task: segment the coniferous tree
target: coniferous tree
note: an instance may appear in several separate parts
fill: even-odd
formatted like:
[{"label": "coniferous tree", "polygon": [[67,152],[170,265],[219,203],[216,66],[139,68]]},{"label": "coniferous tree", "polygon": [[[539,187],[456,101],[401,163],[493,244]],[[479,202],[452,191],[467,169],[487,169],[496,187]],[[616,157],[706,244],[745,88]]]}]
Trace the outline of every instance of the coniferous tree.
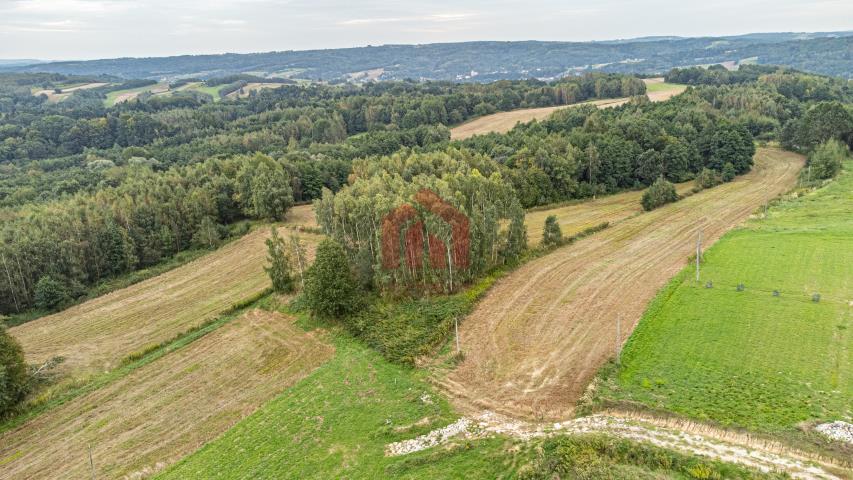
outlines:
[{"label": "coniferous tree", "polygon": [[354,312],[360,308],[361,304],[360,292],[343,247],[335,240],[326,238],[318,246],[314,262],[308,270],[306,275],[305,296],[306,301],[313,314],[324,317],[341,317]]}]

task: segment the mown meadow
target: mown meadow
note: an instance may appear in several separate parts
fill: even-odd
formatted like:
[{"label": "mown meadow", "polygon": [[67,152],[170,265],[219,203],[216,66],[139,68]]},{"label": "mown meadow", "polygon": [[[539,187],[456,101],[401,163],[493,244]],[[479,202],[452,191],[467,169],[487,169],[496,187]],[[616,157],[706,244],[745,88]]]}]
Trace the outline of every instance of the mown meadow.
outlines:
[{"label": "mown meadow", "polygon": [[654,300],[623,350],[621,367],[604,370],[598,396],[609,400],[637,402],[646,406],[728,426],[736,426],[769,433],[790,433],[805,424],[836,420],[850,421],[853,413],[853,249],[853,165],[848,161],[843,175],[825,187],[798,197],[781,200],[740,229],[730,232],[704,254],[700,281],[696,282],[694,266],[686,267]]}]

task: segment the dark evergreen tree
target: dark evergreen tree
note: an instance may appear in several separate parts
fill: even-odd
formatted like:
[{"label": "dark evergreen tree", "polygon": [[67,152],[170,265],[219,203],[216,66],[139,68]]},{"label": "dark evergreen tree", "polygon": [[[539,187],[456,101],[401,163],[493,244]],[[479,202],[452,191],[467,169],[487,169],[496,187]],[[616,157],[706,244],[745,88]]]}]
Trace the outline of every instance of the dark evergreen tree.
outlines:
[{"label": "dark evergreen tree", "polygon": [[361,293],[353,274],[344,249],[339,243],[332,239],[326,238],[318,245],[314,263],[307,269],[304,295],[307,305],[314,314],[322,317],[339,318],[355,312],[362,306]]}]

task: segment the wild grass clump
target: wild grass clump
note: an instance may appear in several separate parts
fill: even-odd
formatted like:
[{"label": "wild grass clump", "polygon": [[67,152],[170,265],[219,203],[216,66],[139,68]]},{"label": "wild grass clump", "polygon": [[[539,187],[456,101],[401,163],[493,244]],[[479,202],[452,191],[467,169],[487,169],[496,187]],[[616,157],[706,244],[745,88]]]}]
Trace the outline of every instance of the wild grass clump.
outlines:
[{"label": "wild grass clump", "polygon": [[769,473],[765,474],[731,464],[714,461],[697,456],[690,456],[650,445],[633,442],[604,435],[589,435],[556,437],[545,441],[538,456],[529,469],[519,473],[522,480],[550,480],[556,478],[596,479],[601,478],[664,478],[713,479],[779,479],[788,478],[786,474]]}]

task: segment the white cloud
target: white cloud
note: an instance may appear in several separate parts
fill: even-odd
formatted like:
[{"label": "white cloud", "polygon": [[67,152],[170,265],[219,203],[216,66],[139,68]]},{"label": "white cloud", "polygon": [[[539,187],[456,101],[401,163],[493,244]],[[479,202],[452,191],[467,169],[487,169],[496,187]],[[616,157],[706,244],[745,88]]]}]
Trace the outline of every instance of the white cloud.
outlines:
[{"label": "white cloud", "polygon": [[103,14],[124,11],[134,8],[138,6],[136,2],[131,0],[126,1],[110,0],[15,0],[12,5],[12,11],[25,14],[42,14],[57,15],[80,14]]},{"label": "white cloud", "polygon": [[425,22],[432,23],[457,21],[472,17],[475,14],[467,13],[445,13],[443,14],[436,14],[416,16],[373,18],[359,18],[340,21],[336,24],[344,26],[367,25],[389,23],[406,23]]}]

